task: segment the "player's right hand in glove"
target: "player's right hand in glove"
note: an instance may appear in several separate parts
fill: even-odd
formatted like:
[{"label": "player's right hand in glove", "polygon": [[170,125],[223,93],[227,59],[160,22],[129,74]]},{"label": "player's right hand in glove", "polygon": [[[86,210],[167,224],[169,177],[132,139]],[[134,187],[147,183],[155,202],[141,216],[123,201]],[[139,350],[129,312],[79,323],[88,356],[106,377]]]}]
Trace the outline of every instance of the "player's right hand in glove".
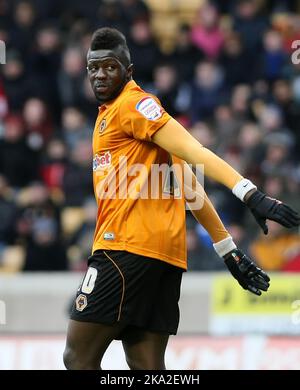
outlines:
[{"label": "player's right hand in glove", "polygon": [[238,249],[234,249],[223,256],[226,265],[231,273],[241,286],[245,289],[259,296],[262,292],[260,291],[267,291],[269,287],[270,277],[262,270],[252,261],[242,251]]},{"label": "player's right hand in glove", "polygon": [[266,219],[272,220],[280,224],[285,227],[289,228],[299,226],[300,222],[300,215],[294,210],[287,205],[278,200],[269,197],[260,191],[256,190],[250,195],[246,201],[246,204],[249,208],[257,222],[263,230],[264,234],[268,234],[268,228],[266,223]]}]

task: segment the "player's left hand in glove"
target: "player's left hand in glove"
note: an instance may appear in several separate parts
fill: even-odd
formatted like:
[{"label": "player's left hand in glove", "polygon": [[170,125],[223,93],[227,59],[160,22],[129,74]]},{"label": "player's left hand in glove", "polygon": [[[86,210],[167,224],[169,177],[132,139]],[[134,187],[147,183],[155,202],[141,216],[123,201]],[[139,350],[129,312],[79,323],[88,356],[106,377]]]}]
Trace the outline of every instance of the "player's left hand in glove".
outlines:
[{"label": "player's left hand in glove", "polygon": [[241,286],[245,289],[259,296],[262,292],[260,291],[267,291],[269,287],[270,277],[262,270],[247,256],[239,249],[234,249],[227,254],[223,257],[226,265],[231,273]]},{"label": "player's left hand in glove", "polygon": [[269,233],[268,232],[268,228],[266,223],[266,219],[272,220],[280,224],[285,227],[290,228],[294,227],[299,226],[300,222],[300,215],[294,210],[287,205],[278,200],[269,197],[260,191],[256,190],[253,194],[250,195],[246,203],[253,215],[265,234]]}]

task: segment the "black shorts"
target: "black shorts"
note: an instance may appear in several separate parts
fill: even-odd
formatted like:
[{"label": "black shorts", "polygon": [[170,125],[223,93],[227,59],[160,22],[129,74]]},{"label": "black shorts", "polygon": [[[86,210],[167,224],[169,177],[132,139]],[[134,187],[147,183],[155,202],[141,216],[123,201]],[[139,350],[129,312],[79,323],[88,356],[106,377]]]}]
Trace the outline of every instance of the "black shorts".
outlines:
[{"label": "black shorts", "polygon": [[179,321],[179,310],[178,303],[180,295],[180,289],[183,269],[171,265],[165,262],[151,258],[145,257],[124,251],[101,250],[94,253],[89,259],[88,263],[89,267],[79,288],[71,313],[71,320],[108,324],[123,324],[126,332],[126,328],[137,327],[147,331],[171,334],[176,334]]}]

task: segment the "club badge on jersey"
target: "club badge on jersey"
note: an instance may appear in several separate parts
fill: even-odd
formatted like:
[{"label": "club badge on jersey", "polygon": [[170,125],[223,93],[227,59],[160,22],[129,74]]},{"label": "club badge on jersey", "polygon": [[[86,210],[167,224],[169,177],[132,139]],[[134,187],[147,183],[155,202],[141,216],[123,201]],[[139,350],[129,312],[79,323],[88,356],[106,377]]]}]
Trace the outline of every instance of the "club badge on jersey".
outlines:
[{"label": "club badge on jersey", "polygon": [[99,126],[99,135],[102,135],[104,131],[106,128],[106,119],[104,118],[101,122]]}]

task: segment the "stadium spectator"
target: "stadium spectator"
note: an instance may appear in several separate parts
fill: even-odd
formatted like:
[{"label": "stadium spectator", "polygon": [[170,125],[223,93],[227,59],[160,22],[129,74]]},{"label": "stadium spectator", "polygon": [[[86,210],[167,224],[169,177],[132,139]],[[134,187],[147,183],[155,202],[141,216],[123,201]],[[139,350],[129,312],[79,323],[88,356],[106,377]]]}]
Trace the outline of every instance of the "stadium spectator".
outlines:
[{"label": "stadium spectator", "polygon": [[24,105],[23,110],[24,123],[26,130],[29,139],[34,139],[39,140],[39,144],[35,144],[37,148],[41,148],[51,137],[54,131],[54,127],[50,113],[48,107],[43,100],[33,97],[28,99],[27,99]]},{"label": "stadium spectator", "polygon": [[10,115],[5,119],[2,139],[0,139],[0,173],[5,177],[11,187],[20,188],[29,184],[30,182],[38,177],[38,157],[37,153],[28,143],[28,138],[26,137],[24,125],[22,117],[15,115]]},{"label": "stadium spectator", "polygon": [[66,271],[68,267],[67,259],[64,247],[57,233],[57,228],[55,220],[49,217],[39,217],[33,222],[31,234],[27,241],[23,271]]},{"label": "stadium spectator", "polygon": [[67,163],[63,179],[63,188],[65,196],[65,206],[81,206],[85,198],[93,194],[93,189],[91,173],[91,166],[92,152],[90,142],[85,140],[80,140],[72,150],[69,162]]},{"label": "stadium spectator", "polygon": [[150,26],[148,20],[135,20],[130,27],[130,32],[128,42],[129,47],[132,54],[133,61],[136,65],[136,79],[141,85],[145,85],[149,84],[152,80],[152,73],[155,66],[160,62],[161,54],[158,46],[153,37]]},{"label": "stadium spectator", "polygon": [[221,100],[223,83],[223,76],[219,67],[212,62],[204,61],[206,62],[200,62],[196,65],[194,81],[192,89],[190,112],[192,124],[200,120],[210,120],[215,109]]},{"label": "stadium spectator", "polygon": [[219,56],[221,50],[224,42],[224,37],[223,33],[220,28],[219,23],[219,17],[217,8],[211,3],[207,3],[201,7],[198,14],[198,18],[192,28],[191,33],[191,38],[193,43],[205,54],[208,59],[213,59]]},{"label": "stadium spectator", "polygon": [[159,98],[162,104],[170,114],[175,117],[186,116],[188,113],[188,109],[190,104],[191,96],[191,89],[189,85],[184,83],[179,82],[178,74],[176,68],[170,63],[161,63],[154,68],[153,73],[153,84],[148,86],[148,90]]},{"label": "stadium spectator", "polygon": [[83,87],[83,83],[86,75],[85,62],[82,51],[81,51],[80,47],[70,47],[65,50],[63,55],[62,62],[62,68],[58,75],[58,84],[61,101],[63,106],[77,105]]},{"label": "stadium spectator", "polygon": [[84,112],[76,107],[68,106],[70,107],[65,107],[62,113],[62,126],[61,130],[62,136],[68,149],[69,150],[73,150],[77,145],[80,140],[89,140],[91,135],[91,129],[88,122]]},{"label": "stadium spectator", "polygon": [[58,138],[52,138],[48,143],[46,149],[45,156],[43,156],[40,166],[40,174],[42,179],[44,183],[50,191],[54,194],[56,194],[62,198],[64,197],[62,188],[63,184],[63,179],[67,161],[67,155],[66,146],[62,140]]},{"label": "stadium spectator", "polygon": [[173,51],[169,55],[165,54],[166,58],[171,63],[177,68],[177,75],[180,82],[191,82],[193,78],[196,64],[204,59],[205,55],[202,50],[194,45],[191,38],[191,27],[187,24],[182,24],[179,29]]}]

